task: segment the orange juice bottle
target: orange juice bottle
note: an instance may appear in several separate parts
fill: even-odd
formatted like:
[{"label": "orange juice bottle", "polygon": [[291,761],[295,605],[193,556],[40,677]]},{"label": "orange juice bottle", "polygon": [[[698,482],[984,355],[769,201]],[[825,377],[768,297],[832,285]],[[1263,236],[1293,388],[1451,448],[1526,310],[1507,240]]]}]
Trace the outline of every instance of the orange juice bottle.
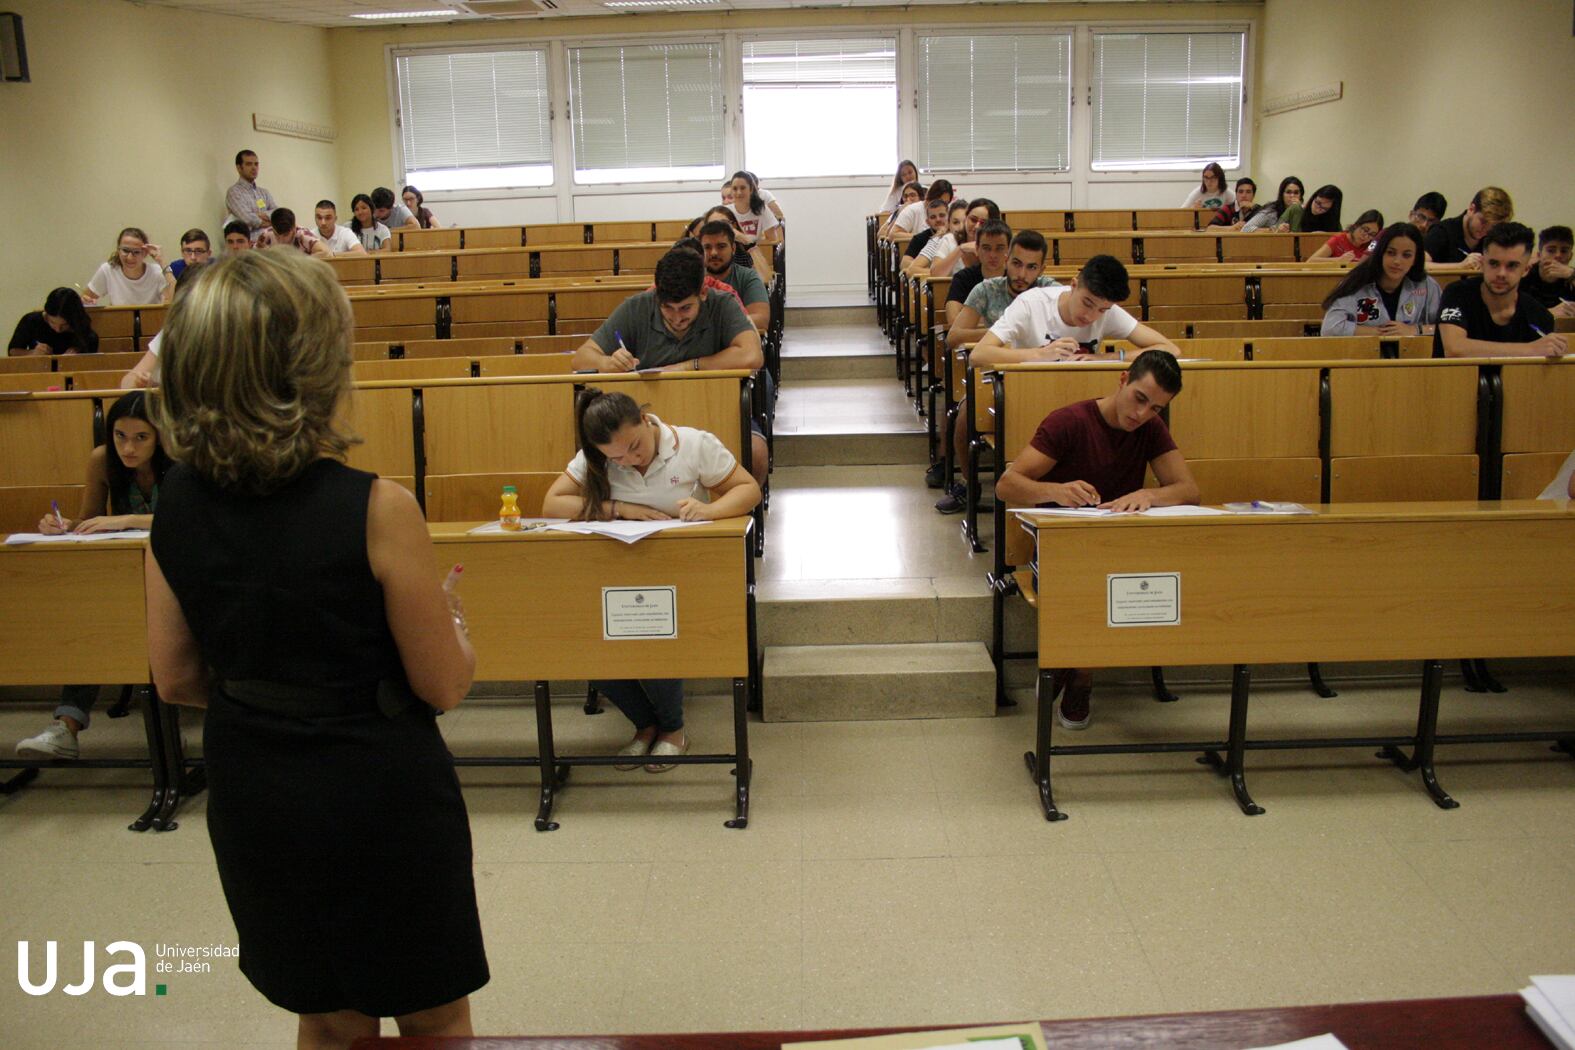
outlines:
[{"label": "orange juice bottle", "polygon": [[512,485],[504,487],[502,491],[502,504],[499,516],[500,525],[504,530],[517,531],[521,529],[521,514],[518,504],[517,488]]}]

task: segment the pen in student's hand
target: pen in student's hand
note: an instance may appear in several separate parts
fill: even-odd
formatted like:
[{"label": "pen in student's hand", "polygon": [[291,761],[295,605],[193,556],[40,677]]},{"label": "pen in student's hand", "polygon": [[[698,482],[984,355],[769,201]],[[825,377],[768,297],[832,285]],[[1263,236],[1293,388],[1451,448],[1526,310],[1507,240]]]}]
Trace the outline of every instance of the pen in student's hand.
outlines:
[{"label": "pen in student's hand", "polygon": [[64,529],[65,525],[65,521],[61,513],[56,500],[51,500],[52,511],[57,524],[60,528]]},{"label": "pen in student's hand", "polygon": [[450,593],[454,592],[460,579],[463,569],[463,564],[455,564],[448,573],[443,584],[443,591]]},{"label": "pen in student's hand", "polygon": [[619,349],[624,351],[625,353],[629,353],[619,330],[615,330],[615,336],[617,340]]}]

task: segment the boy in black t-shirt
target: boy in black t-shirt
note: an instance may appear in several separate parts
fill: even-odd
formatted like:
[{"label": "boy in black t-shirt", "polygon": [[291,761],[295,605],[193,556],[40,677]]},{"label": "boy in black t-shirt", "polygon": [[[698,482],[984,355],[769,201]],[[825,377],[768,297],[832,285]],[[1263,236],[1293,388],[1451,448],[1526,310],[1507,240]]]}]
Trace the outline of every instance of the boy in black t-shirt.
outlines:
[{"label": "boy in black t-shirt", "polygon": [[1534,240],[1531,228],[1510,221],[1493,226],[1481,240],[1483,275],[1454,282],[1444,291],[1434,339],[1433,357],[1560,356],[1569,352],[1566,340],[1554,332],[1554,321],[1548,310],[1529,296],[1520,294],[1519,286],[1529,267]]},{"label": "boy in black t-shirt", "polygon": [[1472,269],[1481,269],[1485,234],[1494,224],[1510,222],[1514,216],[1513,203],[1507,192],[1498,187],[1489,186],[1479,190],[1461,215],[1440,221],[1429,228],[1425,235],[1425,248],[1429,263],[1435,266],[1464,265]]},{"label": "boy in black t-shirt", "polygon": [[1554,317],[1575,317],[1575,271],[1571,265],[1572,252],[1575,248],[1575,235],[1569,226],[1558,225],[1545,228],[1538,234],[1539,254],[1531,263],[1520,285],[1521,294],[1526,295],[1548,308]]}]

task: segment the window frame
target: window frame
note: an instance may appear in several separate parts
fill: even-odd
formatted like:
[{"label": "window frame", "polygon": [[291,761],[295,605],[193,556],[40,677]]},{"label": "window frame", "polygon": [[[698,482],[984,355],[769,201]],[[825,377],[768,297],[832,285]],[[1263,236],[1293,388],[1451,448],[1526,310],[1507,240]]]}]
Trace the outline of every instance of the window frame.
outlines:
[{"label": "window frame", "polygon": [[[1141,19],[1128,22],[1090,19],[1000,23],[973,29],[962,23],[941,21],[842,23],[798,29],[778,28],[541,37],[502,37],[482,41],[384,44],[390,170],[405,178],[396,54],[527,49],[548,51],[549,106],[554,169],[553,184],[537,187],[433,191],[428,197],[431,202],[558,199],[560,215],[574,215],[573,199],[624,194],[691,194],[715,189],[702,181],[575,184],[568,104],[568,48],[666,42],[721,43],[723,67],[723,162],[727,175],[744,166],[742,112],[742,44],[744,40],[896,37],[898,155],[911,158],[917,150],[917,38],[924,35],[1004,35],[1072,33],[1069,171],[1046,170],[963,173],[940,170],[924,173],[927,178],[943,177],[995,186],[1054,186],[1075,204],[1093,187],[1126,184],[1191,184],[1197,174],[1183,171],[1094,171],[1091,166],[1092,143],[1093,37],[1095,32],[1146,33],[1239,32],[1244,35],[1241,129],[1242,167],[1226,171],[1229,179],[1253,166],[1257,118],[1253,111],[1260,17],[1217,21]],[[794,176],[771,181],[773,190],[876,189],[890,186],[890,176]]]}]

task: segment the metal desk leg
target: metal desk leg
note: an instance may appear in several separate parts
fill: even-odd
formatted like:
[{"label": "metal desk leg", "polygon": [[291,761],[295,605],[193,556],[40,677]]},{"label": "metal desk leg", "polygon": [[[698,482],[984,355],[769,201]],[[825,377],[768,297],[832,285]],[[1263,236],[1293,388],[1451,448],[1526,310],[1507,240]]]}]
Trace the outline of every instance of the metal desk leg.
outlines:
[{"label": "metal desk leg", "polygon": [[1338,693],[1326,684],[1321,673],[1321,665],[1316,662],[1310,662],[1306,665],[1311,687],[1318,697],[1327,699],[1337,697]]},{"label": "metal desk leg", "polygon": [[1476,676],[1481,685],[1490,693],[1504,693],[1509,690],[1493,676],[1486,663],[1485,659],[1477,658],[1472,661]]},{"label": "metal desk leg", "polygon": [[736,793],[736,817],[725,822],[725,826],[732,829],[747,829],[749,817],[749,792],[752,773],[752,763],[748,747],[747,713],[750,691],[750,682],[745,678],[733,678],[733,697],[736,764],[734,770]]},{"label": "metal desk leg", "polygon": [[551,819],[555,792],[568,777],[569,770],[568,766],[558,766],[556,760],[550,704],[551,700],[549,683],[543,679],[535,682],[534,696],[537,720],[541,778],[540,803],[534,826],[539,833],[559,829],[559,823]]},{"label": "metal desk leg", "polygon": [[168,784],[168,767],[165,756],[159,709],[162,705],[156,697],[156,690],[150,686],[143,698],[142,706],[145,734],[154,782],[152,795],[143,813],[128,826],[129,830],[143,832],[154,826],[155,819],[162,811]]},{"label": "metal desk leg", "polygon": [[1175,702],[1179,700],[1179,696],[1169,689],[1166,684],[1163,666],[1155,665],[1150,667],[1151,673],[1151,680],[1155,702]]},{"label": "metal desk leg", "polygon": [[[153,831],[174,831],[180,827],[175,815],[181,801],[184,784],[185,758],[179,723],[179,707],[157,700],[158,722],[162,738],[162,751],[159,759],[165,766],[165,790],[162,803],[152,822]],[[150,706],[156,698],[156,689],[149,686]],[[205,785],[205,775],[196,780],[197,790]]]},{"label": "metal desk leg", "polygon": [[1246,665],[1238,664],[1233,667],[1231,703],[1226,757],[1223,761],[1218,751],[1208,751],[1198,760],[1214,767],[1219,774],[1230,778],[1233,792],[1239,807],[1246,816],[1260,815],[1266,811],[1252,799],[1245,784],[1244,765],[1248,703],[1250,691],[1250,671]]},{"label": "metal desk leg", "polygon": [[1031,776],[1038,789],[1041,805],[1047,821],[1053,822],[1067,819],[1067,815],[1058,810],[1053,800],[1050,769],[1050,753],[1055,691],[1052,681],[1053,671],[1041,667],[1036,684],[1036,694],[1038,702],[1035,749],[1025,753],[1024,758]]}]

